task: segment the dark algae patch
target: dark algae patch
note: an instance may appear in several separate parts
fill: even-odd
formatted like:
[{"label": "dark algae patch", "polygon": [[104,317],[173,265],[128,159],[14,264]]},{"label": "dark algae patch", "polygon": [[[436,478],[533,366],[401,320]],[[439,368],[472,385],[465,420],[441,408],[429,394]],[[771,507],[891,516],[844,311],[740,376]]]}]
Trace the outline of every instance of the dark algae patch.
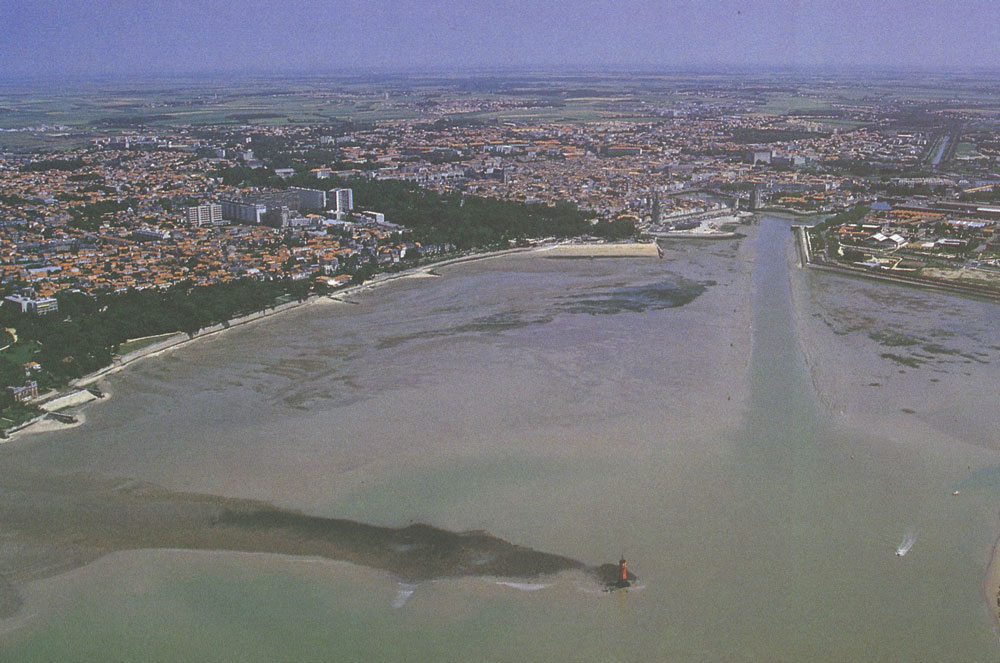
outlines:
[{"label": "dark algae patch", "polygon": [[924,351],[933,354],[956,355],[962,354],[959,351],[936,344],[926,344],[922,346]]},{"label": "dark algae patch", "polygon": [[915,358],[902,356],[892,353],[882,353],[880,357],[891,360],[897,363],[913,368],[919,367],[923,362]]},{"label": "dark algae patch", "polygon": [[916,338],[903,334],[891,331],[876,331],[869,334],[871,339],[882,345],[890,347],[905,347],[915,345],[920,341]]},{"label": "dark algae patch", "polygon": [[266,545],[266,552],[326,557],[382,569],[409,580],[425,580],[443,577],[479,576],[532,577],[583,568],[583,564],[569,558],[518,546],[484,532],[452,532],[424,524],[415,524],[400,528],[380,527],[348,520],[324,518],[268,507],[223,509],[213,523],[212,528],[233,542],[248,536]]},{"label": "dark algae patch", "polygon": [[348,520],[318,517],[256,501],[171,491],[148,483],[79,476],[41,476],[7,469],[0,474],[0,588],[0,618],[16,614],[22,604],[16,586],[25,581],[55,575],[87,564],[113,551],[157,548],[271,553],[341,560],[381,570],[411,581],[467,576],[530,578],[570,570],[582,570],[604,583],[603,567],[591,567],[571,558],[520,546],[481,531],[454,532],[419,523],[399,528],[383,527]]},{"label": "dark algae patch", "polygon": [[[984,364],[988,364],[989,353],[980,352],[968,353],[933,342],[927,340],[890,330],[869,332],[868,336],[882,346],[893,348],[910,348],[910,356],[906,357],[893,353],[884,353],[879,356],[910,367],[916,367],[923,363],[936,360],[943,361],[938,357],[951,357],[962,358],[965,363],[975,362]],[[934,337],[947,336],[939,331],[930,335]]]},{"label": "dark algae patch", "polygon": [[571,313],[600,314],[612,314],[624,312],[640,312],[678,307],[692,302],[714,283],[710,281],[704,283],[679,279],[675,282],[666,282],[647,285],[620,287],[613,289],[603,290],[584,296],[574,296],[567,301],[560,303],[559,309]]},{"label": "dark algae patch", "polygon": [[652,284],[632,286],[622,284],[591,290],[585,293],[566,295],[557,298],[544,313],[534,312],[504,311],[474,318],[466,323],[449,327],[383,337],[377,342],[376,349],[390,349],[410,342],[462,335],[495,334],[531,326],[551,323],[559,313],[601,315],[627,312],[640,313],[650,310],[658,310],[683,306],[693,301],[710,287],[716,285],[715,281],[694,282],[682,278],[672,281]]},{"label": "dark algae patch", "polygon": [[550,316],[538,316],[532,317],[519,314],[515,312],[502,312],[487,316],[479,317],[465,324],[442,329],[428,330],[407,334],[386,337],[380,340],[377,345],[377,349],[389,349],[416,340],[425,340],[464,334],[494,334],[538,324],[545,324],[553,320]]}]

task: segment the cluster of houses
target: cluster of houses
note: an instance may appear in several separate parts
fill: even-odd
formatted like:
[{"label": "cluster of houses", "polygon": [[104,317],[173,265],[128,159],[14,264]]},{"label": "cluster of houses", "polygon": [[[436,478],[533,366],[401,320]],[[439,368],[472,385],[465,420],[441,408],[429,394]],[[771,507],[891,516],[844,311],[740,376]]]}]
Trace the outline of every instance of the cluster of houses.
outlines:
[{"label": "cluster of houses", "polygon": [[827,247],[836,247],[833,253],[827,250],[827,259],[881,269],[918,270],[927,266],[1000,271],[1000,235],[997,231],[999,218],[988,218],[992,208],[960,207],[934,201],[917,203],[904,201],[895,205],[883,202],[873,204],[870,212],[862,219],[828,228],[825,232]]}]

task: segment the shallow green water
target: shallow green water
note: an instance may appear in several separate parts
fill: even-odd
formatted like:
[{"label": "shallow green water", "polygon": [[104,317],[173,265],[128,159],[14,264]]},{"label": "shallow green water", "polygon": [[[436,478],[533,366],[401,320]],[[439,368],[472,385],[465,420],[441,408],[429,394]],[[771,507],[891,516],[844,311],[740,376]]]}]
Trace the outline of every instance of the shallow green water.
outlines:
[{"label": "shallow green water", "polygon": [[[713,285],[686,306],[583,316],[542,304],[554,287],[562,298],[590,278],[580,265],[454,275],[427,285],[430,301],[451,301],[462,286],[473,303],[489,287],[489,303],[510,319],[534,321],[488,330],[465,342],[443,332],[470,322],[427,320],[423,327],[396,330],[390,322],[405,311],[379,314],[391,344],[373,344],[403,375],[389,387],[369,390],[362,403],[335,398],[318,414],[278,420],[232,471],[250,473],[262,456],[288,470],[289,477],[268,477],[264,486],[292,486],[274,498],[322,513],[389,524],[420,520],[455,529],[482,527],[510,540],[598,564],[626,553],[642,587],[626,594],[603,594],[574,574],[529,581],[546,587],[527,592],[486,579],[448,580],[408,587],[385,575],[348,565],[269,557],[159,551],[122,554],[36,586],[27,616],[0,639],[5,661],[53,661],[571,660],[994,661],[999,651],[979,588],[991,539],[995,484],[971,486],[956,500],[949,493],[964,477],[965,451],[894,442],[833,429],[821,415],[799,352],[789,288],[787,224],[766,219],[759,232],[753,278],[753,340],[747,417],[733,430],[709,420],[695,433],[671,420],[678,400],[722,399],[719,383],[702,392],[685,354],[709,365],[707,305],[729,285]],[[135,444],[136,460],[108,460],[139,469],[172,454],[195,467],[200,446],[216,442],[206,420],[202,439],[182,427],[173,448],[150,437],[149,450]],[[387,460],[331,472],[328,483],[309,471],[308,439],[321,466],[351,454],[350,438],[371,430],[367,445],[384,448]],[[95,418],[92,431],[112,430],[116,408],[168,388],[150,377],[178,369],[152,364],[129,384],[140,388]],[[656,282],[660,264],[638,267],[607,265],[603,286],[580,296],[585,302],[630,278]],[[42,466],[67,462],[56,441],[18,452]],[[218,358],[222,394],[250,388]],[[248,411],[225,415],[250,437],[260,424]],[[108,434],[108,440],[81,439],[85,449],[132,448]],[[907,531],[916,531],[916,544],[904,559],[892,553]],[[335,334],[344,343],[351,318],[342,316]],[[685,281],[705,281],[703,272],[691,267]],[[176,485],[183,480],[162,468],[162,481]],[[413,591],[402,607],[400,591]]]}]

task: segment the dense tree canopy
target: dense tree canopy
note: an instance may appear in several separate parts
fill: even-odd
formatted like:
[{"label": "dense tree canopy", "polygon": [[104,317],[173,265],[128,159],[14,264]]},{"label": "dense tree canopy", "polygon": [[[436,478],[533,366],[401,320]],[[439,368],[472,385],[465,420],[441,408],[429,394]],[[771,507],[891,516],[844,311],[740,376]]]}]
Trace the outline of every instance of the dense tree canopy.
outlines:
[{"label": "dense tree canopy", "polygon": [[463,249],[498,245],[521,238],[535,238],[549,236],[576,236],[587,232],[589,227],[585,216],[574,204],[564,203],[551,207],[544,204],[531,204],[456,194],[442,194],[422,189],[413,184],[399,181],[371,181],[354,179],[343,184],[353,188],[356,208],[376,210],[385,214],[386,219],[412,229],[417,240],[427,243],[450,242]]},{"label": "dense tree canopy", "polygon": [[[412,229],[416,240],[425,243],[451,243],[461,249],[498,246],[512,240],[553,236],[576,236],[592,232],[587,216],[571,203],[561,203],[554,206],[486,198],[458,193],[442,194],[422,188],[414,183],[397,180],[342,179],[338,178],[318,179],[307,171],[301,171],[286,180],[276,177],[271,169],[233,167],[214,172],[227,185],[287,187],[292,186],[322,189],[349,187],[353,189],[356,209],[382,212],[387,221]],[[617,224],[614,236],[618,237],[623,226]]]}]

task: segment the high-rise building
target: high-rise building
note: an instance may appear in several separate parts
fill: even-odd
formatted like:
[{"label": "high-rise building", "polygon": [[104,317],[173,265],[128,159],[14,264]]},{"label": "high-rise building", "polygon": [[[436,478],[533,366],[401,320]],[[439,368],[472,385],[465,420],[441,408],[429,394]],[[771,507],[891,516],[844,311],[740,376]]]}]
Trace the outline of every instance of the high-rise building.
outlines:
[{"label": "high-rise building", "polygon": [[298,196],[300,210],[324,210],[327,205],[327,193],[322,190],[297,187],[290,187],[288,191],[294,191]]},{"label": "high-rise building", "polygon": [[363,222],[379,225],[385,225],[385,220],[384,213],[382,213],[371,211],[362,211],[359,216]]},{"label": "high-rise building", "polygon": [[661,210],[659,194],[660,193],[656,192],[653,197],[652,203],[651,218],[651,224],[656,225],[660,224],[661,216]]},{"label": "high-rise building", "polygon": [[188,207],[187,212],[187,219],[190,224],[196,226],[200,226],[208,224],[218,224],[222,222],[223,218],[221,204],[209,203],[203,205]]},{"label": "high-rise building", "polygon": [[285,206],[279,207],[270,207],[266,213],[262,216],[262,223],[278,229],[283,229],[293,227],[303,227],[310,226],[311,222],[309,218],[303,216],[298,212]]},{"label": "high-rise building", "polygon": [[239,223],[249,225],[260,225],[262,221],[262,216],[268,209],[267,205],[253,202],[248,202],[238,199],[223,199],[221,202],[223,210],[222,214],[225,219]]},{"label": "high-rise building", "polygon": [[337,215],[337,219],[343,219],[348,213],[354,209],[353,196],[353,190],[350,188],[339,188],[333,190],[333,200],[331,200]]},{"label": "high-rise building", "polygon": [[269,208],[262,218],[262,222],[267,225],[277,228],[285,228],[290,225],[290,221],[293,215],[293,211],[286,206]]},{"label": "high-rise building", "polygon": [[3,301],[4,305],[20,310],[23,313],[31,313],[37,315],[43,315],[49,313],[58,312],[58,301],[53,297],[38,297],[32,289],[21,293],[5,297]]},{"label": "high-rise building", "polygon": [[263,216],[270,210],[286,207],[292,210],[299,210],[301,203],[299,192],[295,191],[279,191],[277,192],[256,192],[247,194],[241,197],[220,200],[222,207],[222,215],[224,219],[247,225],[259,225],[264,222]]}]

